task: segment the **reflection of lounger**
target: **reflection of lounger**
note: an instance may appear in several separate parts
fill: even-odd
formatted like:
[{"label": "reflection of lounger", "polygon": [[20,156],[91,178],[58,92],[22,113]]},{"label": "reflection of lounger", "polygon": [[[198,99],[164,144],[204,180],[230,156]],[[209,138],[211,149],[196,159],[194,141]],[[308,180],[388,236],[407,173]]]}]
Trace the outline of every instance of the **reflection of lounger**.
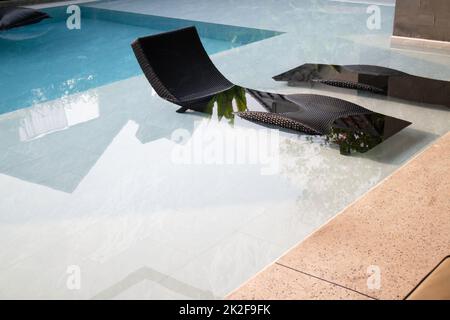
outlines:
[{"label": "reflection of lounger", "polygon": [[50,17],[47,13],[36,10],[31,8],[15,7],[0,7],[0,30],[5,30],[19,27],[40,22],[41,21]]},{"label": "reflection of lounger", "polygon": [[450,257],[447,257],[422,281],[419,284],[407,297],[408,300],[450,300]]},{"label": "reflection of lounger", "polygon": [[[238,115],[246,119],[287,128],[310,134],[314,134],[340,136],[333,141],[341,145],[350,142],[358,146],[365,146],[358,148],[349,148],[362,152],[367,151],[410,124],[409,122],[375,113],[362,107],[344,100],[325,96],[300,94],[290,95],[282,95],[239,87],[230,82],[217,70],[204,49],[195,27],[186,28],[137,39],[132,45],[136,57],[145,75],[159,96],[180,106],[179,112],[184,112],[190,109],[196,111],[210,113],[212,105],[216,105],[219,112],[227,114],[226,110],[232,110],[233,99],[238,106]],[[247,97],[252,97],[260,106],[247,106]]]},{"label": "reflection of lounger", "polygon": [[45,35],[55,27],[49,23],[46,28],[43,31],[41,26],[41,30],[37,31],[33,30],[34,31],[26,30],[25,31],[21,28],[17,28],[10,30],[0,32],[0,39],[2,39],[10,41],[21,41],[28,40],[41,37]]},{"label": "reflection of lounger", "polygon": [[415,102],[435,104],[450,107],[450,82],[416,76],[392,69],[378,66],[368,65],[338,65],[316,64],[305,64],[298,67],[273,77],[277,81],[287,81],[289,85],[294,86],[306,83],[313,85],[320,85],[320,84],[342,88],[353,89],[389,96]]}]

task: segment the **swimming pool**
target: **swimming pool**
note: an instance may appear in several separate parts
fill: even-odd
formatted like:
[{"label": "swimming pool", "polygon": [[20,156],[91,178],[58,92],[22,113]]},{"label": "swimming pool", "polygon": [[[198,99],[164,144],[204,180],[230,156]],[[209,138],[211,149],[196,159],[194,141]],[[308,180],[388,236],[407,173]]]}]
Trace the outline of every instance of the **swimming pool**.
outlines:
[{"label": "swimming pool", "polygon": [[196,26],[202,38],[203,43],[208,53],[212,54],[275,36],[282,33],[275,31],[240,27],[133,13],[81,6],[81,29],[67,29],[66,20],[69,16],[66,11],[66,6],[44,9],[53,17],[40,23],[0,33],[0,86],[2,90],[2,98],[0,102],[0,114],[9,112],[43,102],[59,98],[137,75],[141,73],[131,49],[130,44],[135,38],[192,25]]},{"label": "swimming pool", "polygon": [[[196,114],[177,114],[176,106],[151,93],[151,87],[144,76],[132,77],[0,116],[0,241],[3,245],[0,255],[0,299],[94,299],[183,299],[223,297],[302,240],[389,175],[439,136],[447,132],[450,124],[450,112],[437,107],[430,108],[350,93],[297,88],[273,81],[272,76],[305,63],[368,64],[382,65],[418,75],[450,80],[450,59],[444,55],[419,54],[389,49],[394,7],[382,7],[382,29],[373,31],[366,28],[366,4],[323,0],[233,1],[196,0],[117,0],[89,5],[106,9],[269,30],[283,30],[284,34],[215,55],[214,62],[218,69],[234,82],[256,89],[286,93],[314,93],[328,94],[356,103],[375,111],[414,122],[411,126],[364,155],[344,157],[334,150],[298,135],[280,131],[279,150],[273,149],[279,160],[280,173],[262,176],[259,165],[184,164],[171,161],[173,152],[184,146],[171,139],[172,133],[180,129],[189,132],[192,146],[207,145],[213,151],[221,143],[207,140],[220,132],[219,137],[248,138],[262,126],[237,118],[233,127],[226,122]],[[80,290],[69,290],[67,267],[80,266],[82,278]],[[235,154],[245,156],[247,151],[240,147]],[[128,39],[124,50],[130,49]]]}]

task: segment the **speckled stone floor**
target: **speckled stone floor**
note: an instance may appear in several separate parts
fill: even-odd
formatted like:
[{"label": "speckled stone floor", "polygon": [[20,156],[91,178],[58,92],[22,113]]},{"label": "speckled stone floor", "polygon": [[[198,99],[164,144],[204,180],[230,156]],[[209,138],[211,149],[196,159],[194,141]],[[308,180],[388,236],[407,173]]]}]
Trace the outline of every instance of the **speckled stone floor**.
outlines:
[{"label": "speckled stone floor", "polygon": [[450,253],[450,132],[401,168],[306,239],[237,290],[228,296],[229,299],[367,299],[402,299],[446,256]]}]

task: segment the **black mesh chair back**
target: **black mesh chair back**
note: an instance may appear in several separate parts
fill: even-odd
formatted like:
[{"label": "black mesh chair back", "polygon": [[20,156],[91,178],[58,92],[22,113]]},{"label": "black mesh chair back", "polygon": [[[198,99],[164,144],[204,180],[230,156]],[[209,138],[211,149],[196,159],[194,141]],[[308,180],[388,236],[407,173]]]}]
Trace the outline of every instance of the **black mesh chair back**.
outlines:
[{"label": "black mesh chair back", "polygon": [[227,90],[233,86],[217,69],[210,59],[202,44],[195,27],[190,27],[140,38],[133,42],[132,47],[138,61],[145,75],[159,96],[174,103],[188,108],[195,105],[197,101],[208,98],[217,93]]}]

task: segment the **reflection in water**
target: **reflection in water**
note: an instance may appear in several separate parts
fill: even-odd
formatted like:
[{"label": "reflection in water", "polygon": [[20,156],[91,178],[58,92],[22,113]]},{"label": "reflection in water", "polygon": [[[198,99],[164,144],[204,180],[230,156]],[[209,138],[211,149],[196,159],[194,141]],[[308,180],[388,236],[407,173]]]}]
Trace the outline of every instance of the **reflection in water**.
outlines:
[{"label": "reflection in water", "polygon": [[340,145],[341,154],[349,155],[352,151],[361,152],[366,152],[411,124],[410,122],[373,112],[360,106],[347,101],[328,96],[305,94],[286,95],[264,92],[236,86],[213,96],[205,104],[204,111],[210,115],[217,114],[219,120],[225,117],[230,124],[234,123],[235,109],[241,118],[255,122],[291,129],[308,134],[327,136],[327,141]]},{"label": "reflection in water", "polygon": [[52,92],[56,89],[60,94],[60,100],[65,101],[73,92],[84,92],[83,88],[87,85],[96,81],[94,75],[90,74],[82,77],[67,79],[65,79],[59,83],[55,83],[48,86],[40,86],[36,88],[31,89],[29,93],[29,98],[32,105],[45,102],[46,101],[51,100]]},{"label": "reflection in water", "polygon": [[[42,185],[58,190],[69,193],[73,192],[103,153],[114,137],[126,121],[127,113],[120,118],[101,117],[102,106],[101,98],[96,90],[91,91],[38,105],[32,108],[24,109],[0,117],[0,172],[19,179]],[[107,115],[113,110],[108,109]]]},{"label": "reflection in water", "polygon": [[281,140],[280,147],[280,166],[282,175],[291,183],[293,188],[299,190],[297,198],[297,211],[292,216],[292,225],[302,224],[317,228],[326,220],[343,208],[356,197],[363,194],[377,183],[384,174],[382,166],[375,161],[368,161],[363,157],[351,157],[343,161],[340,154],[322,146],[327,143],[322,136],[297,136]]},{"label": "reflection in water", "polygon": [[[118,99],[111,99],[110,92],[106,90],[104,96],[99,96],[95,90],[65,98],[64,103],[60,100],[47,103],[43,106],[37,106],[12,113],[0,121],[0,146],[3,151],[0,155],[0,173],[69,193],[73,192],[95,164],[127,122],[131,120],[138,124],[139,128],[135,134],[140,143],[148,143],[164,138],[169,139],[174,130],[183,128],[191,132],[195,130],[195,123],[201,114],[181,115],[173,113],[167,105],[158,99],[152,106],[151,111],[139,101],[148,101],[149,97],[146,82],[136,81],[132,86],[139,94],[127,97],[126,108],[122,108],[125,101]],[[259,111],[270,111],[269,106],[275,107],[276,114],[298,117],[301,104],[298,96],[267,95],[264,99],[256,99],[257,92],[238,87],[234,87],[229,91],[213,97],[210,106],[211,114],[227,119],[229,124],[233,122],[234,111],[254,110]],[[389,129],[388,120],[384,126],[366,125],[364,132],[374,132],[380,135],[382,128],[385,132],[380,141],[384,141],[387,136],[395,134],[397,130]],[[349,124],[360,127],[367,120],[354,118]],[[333,128],[345,128],[343,123],[335,123]],[[309,136],[315,140],[314,146],[321,147],[317,141],[320,137]],[[285,107],[293,112],[285,113]],[[286,105],[276,104],[283,100]]]},{"label": "reflection in water", "polygon": [[64,129],[68,127],[66,115],[64,109],[58,106],[45,105],[25,111],[24,116],[20,121],[19,134],[21,141],[28,141],[53,132]]},{"label": "reflection in water", "polygon": [[[341,118],[335,121],[331,127],[330,131],[326,136],[328,141],[333,142],[339,145],[341,154],[348,155],[353,151],[362,153],[366,152],[382,142],[386,138],[387,132],[386,122],[393,120],[394,122],[397,120],[377,113],[372,113],[372,114],[353,116]],[[397,123],[396,125],[405,125],[407,124]]]},{"label": "reflection in water", "polygon": [[[166,103],[162,103],[160,99],[155,100],[149,93],[147,83],[131,78],[133,95],[112,95],[114,89],[91,90],[52,101],[39,105],[0,116],[0,173],[67,193],[73,193],[98,161],[114,139],[129,121],[137,123],[139,128],[135,135],[139,142],[144,144],[163,139],[169,139],[174,130],[183,128],[191,132],[195,129],[194,124],[200,114],[186,117],[174,115]],[[152,103],[151,108],[147,107],[150,99]]]},{"label": "reflection in water", "polygon": [[340,149],[340,153],[344,155],[349,155],[353,151],[363,153],[371,149],[375,146],[379,144],[383,141],[381,136],[371,135],[366,133],[362,131],[354,131],[352,132],[341,128],[333,127],[330,133],[326,136],[328,141],[338,144]]},{"label": "reflection in water", "polygon": [[44,27],[39,30],[30,30],[30,28],[25,28],[25,32],[23,28],[19,28],[8,30],[3,30],[0,34],[0,39],[11,41],[18,41],[29,40],[41,37],[51,31],[54,27],[53,25],[45,25]]},{"label": "reflection in water", "polygon": [[397,70],[383,67],[368,65],[343,65],[311,64],[305,64],[276,76],[272,78],[278,81],[288,81],[289,85],[295,86],[307,83],[316,86],[321,84],[331,86],[369,92],[420,103],[426,103],[446,106],[450,108],[450,82],[411,75]]},{"label": "reflection in water", "polygon": [[18,129],[21,141],[29,141],[33,139],[39,138],[53,132],[63,130],[75,125],[95,119],[99,117],[98,95],[94,94],[83,94],[78,96],[64,97],[64,103],[59,103],[53,104],[49,103],[41,105],[29,109],[25,109],[20,113],[24,116],[19,120],[20,125]]}]

